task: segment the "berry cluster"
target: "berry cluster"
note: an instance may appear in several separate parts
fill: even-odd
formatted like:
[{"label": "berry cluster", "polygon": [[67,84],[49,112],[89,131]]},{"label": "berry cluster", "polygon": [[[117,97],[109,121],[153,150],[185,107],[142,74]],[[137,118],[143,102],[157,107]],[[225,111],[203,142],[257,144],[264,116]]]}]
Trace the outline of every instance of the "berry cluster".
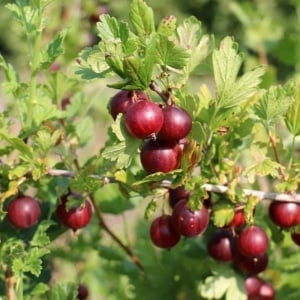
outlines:
[{"label": "berry cluster", "polygon": [[161,172],[166,173],[174,170],[178,168],[180,164],[182,149],[180,145],[180,140],[185,139],[192,127],[192,120],[188,112],[173,103],[165,105],[161,105],[154,102],[144,93],[140,91],[120,91],[111,98],[109,108],[111,116],[115,119],[119,113],[124,114],[125,127],[130,134],[135,137],[144,140],[140,155],[141,163],[144,169],[149,173]]},{"label": "berry cluster", "polygon": [[270,300],[275,299],[275,292],[272,286],[267,282],[261,279],[256,276],[249,276],[245,281],[245,287],[247,294],[248,298],[246,299],[251,300]]},{"label": "berry cluster", "polygon": [[[246,276],[245,283],[245,288],[247,293],[248,299],[262,299],[271,300],[275,299],[275,292],[273,287],[268,283],[259,278],[258,274],[264,271],[268,265],[268,255],[267,253],[269,242],[267,235],[261,227],[256,225],[246,225],[244,212],[241,207],[237,207],[231,220],[224,227],[215,229],[208,238],[207,243],[207,249],[208,255],[218,262],[225,263],[232,263],[237,270]],[[190,194],[185,189],[183,185],[179,187],[169,190],[169,203],[172,210],[171,215],[164,214],[154,219],[150,228],[150,236],[153,243],[157,247],[169,249],[175,246],[180,240],[181,236],[190,237],[200,236],[206,229],[209,223],[209,211],[214,208],[210,197],[204,201],[201,210],[197,211],[193,211],[188,208],[188,202]],[[270,218],[274,221],[274,205],[281,205],[281,202],[275,202],[270,205]],[[284,203],[288,208],[290,204]]]},{"label": "berry cluster", "polygon": [[172,214],[170,215],[164,214],[156,218],[152,223],[150,229],[150,236],[153,244],[161,248],[169,249],[175,246],[179,241],[181,236],[190,237],[194,237],[203,233],[207,228],[209,221],[209,213],[207,208],[203,205],[201,209],[196,211],[191,210],[188,205],[189,194],[182,185],[175,189],[169,191],[169,202],[172,209]]}]

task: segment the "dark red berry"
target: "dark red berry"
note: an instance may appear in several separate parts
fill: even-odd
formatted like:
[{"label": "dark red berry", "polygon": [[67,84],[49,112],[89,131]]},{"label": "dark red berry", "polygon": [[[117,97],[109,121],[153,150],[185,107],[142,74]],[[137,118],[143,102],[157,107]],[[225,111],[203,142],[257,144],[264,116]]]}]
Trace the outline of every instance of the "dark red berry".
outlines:
[{"label": "dark red berry", "polygon": [[275,298],[275,291],[271,284],[267,283],[268,282],[263,282],[260,288],[259,295],[259,300],[274,300]]},{"label": "dark red berry", "polygon": [[233,245],[233,234],[231,230],[218,230],[214,232],[213,232],[208,241],[207,245],[207,249],[210,256],[216,260],[222,262],[230,262],[232,261],[234,256]]},{"label": "dark red berry", "polygon": [[163,248],[169,249],[173,247],[179,242],[180,238],[180,234],[177,233],[174,228],[172,223],[172,219],[170,215],[164,215],[157,217],[152,223],[150,229],[150,236],[153,243],[155,245],[158,247]]},{"label": "dark red berry", "polygon": [[264,230],[258,226],[252,225],[251,226],[244,228],[240,233],[238,239],[238,247],[242,254],[248,256],[258,256],[263,254],[267,251],[268,247],[268,238]]},{"label": "dark red berry", "polygon": [[90,202],[86,200],[82,205],[73,207],[69,210],[68,211],[66,206],[67,202],[63,199],[61,203],[58,206],[56,210],[57,216],[60,222],[65,226],[74,230],[85,227],[90,222],[92,215],[92,208]]},{"label": "dark red berry", "polygon": [[178,144],[174,142],[163,141],[159,140],[155,140],[149,139],[144,144],[142,148],[140,153],[140,157],[141,163],[144,169],[149,173],[161,172],[166,173],[172,171],[176,169],[180,166],[181,152]]},{"label": "dark red berry", "polygon": [[95,23],[99,22],[99,18],[102,14],[106,14],[108,13],[108,9],[107,7],[103,5],[99,5],[97,8],[96,12],[95,13],[90,15],[89,17],[89,21],[93,24],[97,24]]},{"label": "dark red berry", "polygon": [[163,124],[163,114],[161,109],[156,103],[145,100],[141,100],[143,101],[138,101],[132,104],[128,109],[125,115],[125,125],[129,133],[137,138],[144,139],[150,136],[159,132]]},{"label": "dark red berry", "polygon": [[88,298],[89,292],[87,286],[83,284],[81,284],[78,286],[78,290],[77,299],[80,300],[86,300]]},{"label": "dark red berry", "polygon": [[109,104],[109,111],[114,120],[117,116],[120,112],[121,113],[123,114],[127,112],[128,108],[136,101],[143,100],[148,100],[148,99],[147,95],[140,91],[131,91],[123,90],[121,91],[120,91],[111,98]]},{"label": "dark red berry", "polygon": [[173,210],[172,216],[172,220],[175,228],[180,234],[184,236],[191,237],[196,236],[204,232],[208,225],[209,221],[209,214],[207,210],[204,206],[198,211],[191,211],[187,205],[187,200],[180,200],[176,205]]},{"label": "dark red berry", "polygon": [[232,219],[228,224],[223,227],[225,228],[239,228],[245,225],[245,219],[244,210],[242,209],[237,209],[239,210],[235,210],[234,215]]},{"label": "dark red berry", "polygon": [[246,256],[239,252],[234,252],[234,263],[237,269],[243,273],[249,275],[254,275],[263,272],[268,266],[268,261],[269,261],[267,253],[257,256]]},{"label": "dark red berry", "polygon": [[269,215],[272,221],[277,225],[283,228],[288,228],[296,225],[300,223],[300,205],[297,203],[292,202],[276,201],[272,201],[269,207]]},{"label": "dark red berry", "polygon": [[293,241],[296,245],[300,246],[300,232],[297,232],[293,230],[292,232],[291,230],[291,237]]},{"label": "dark red berry", "polygon": [[256,276],[251,276],[247,277],[244,283],[245,289],[249,300],[250,299],[258,299],[259,295],[260,289],[263,283],[263,281]]},{"label": "dark red berry", "polygon": [[184,186],[180,186],[178,187],[173,189],[169,189],[169,203],[172,209],[180,200],[184,200],[182,199],[188,200],[189,196],[189,192],[185,190],[185,188]]},{"label": "dark red berry", "polygon": [[207,192],[208,195],[206,199],[205,197],[203,200],[203,204],[207,209],[211,209],[213,206],[213,204],[211,192]]},{"label": "dark red berry", "polygon": [[61,108],[64,112],[70,104],[71,102],[71,95],[68,95],[62,99],[61,102]]},{"label": "dark red berry", "polygon": [[15,227],[19,229],[26,229],[36,224],[41,216],[41,211],[40,206],[38,201],[31,197],[27,196],[22,196],[12,200],[9,204],[7,209],[7,213],[8,221]]},{"label": "dark red berry", "polygon": [[190,131],[192,127],[192,120],[188,112],[181,108],[175,105],[170,105],[162,108],[164,119],[163,124],[159,133],[160,138],[167,140],[178,140],[182,139],[186,137]]}]

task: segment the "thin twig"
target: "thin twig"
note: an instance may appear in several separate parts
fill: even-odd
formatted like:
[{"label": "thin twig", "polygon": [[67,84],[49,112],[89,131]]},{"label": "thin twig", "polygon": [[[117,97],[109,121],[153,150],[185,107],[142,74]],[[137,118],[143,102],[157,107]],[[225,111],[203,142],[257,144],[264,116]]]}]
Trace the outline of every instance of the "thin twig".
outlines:
[{"label": "thin twig", "polygon": [[14,300],[15,296],[14,289],[14,283],[15,285],[14,277],[12,273],[13,272],[7,271],[6,270],[5,275],[6,291],[6,295],[8,300]]},{"label": "thin twig", "polygon": [[[283,201],[300,202],[300,194],[296,193],[285,193],[265,192],[257,190],[243,189],[244,194],[248,196],[252,195],[257,197],[262,200],[266,199],[278,201]],[[204,188],[208,191],[218,193],[225,193],[228,191],[228,187],[223,185],[204,184]],[[54,176],[64,176],[71,177],[75,176],[75,172],[69,171],[67,170],[49,169],[47,174]],[[93,178],[98,179],[107,183],[117,182],[113,177],[108,177],[99,175],[91,174],[90,176]],[[170,188],[172,184],[171,181],[165,180],[160,183],[160,187]]]},{"label": "thin twig", "polygon": [[170,101],[170,95],[169,93],[164,91],[153,81],[151,81],[150,86],[149,84],[150,89],[157,93],[162,99],[166,104],[171,104],[169,103]]},{"label": "thin twig", "polygon": [[[300,202],[300,194],[295,194],[297,193],[291,194],[283,193],[265,192],[257,190],[245,189],[243,189],[244,194],[247,196],[254,196],[262,200],[265,199],[279,201]],[[229,190],[227,186],[219,185],[205,184],[204,186],[207,192],[208,191],[218,193],[225,193]]]},{"label": "thin twig", "polygon": [[100,225],[113,240],[127,253],[133,262],[140,270],[144,270],[144,269],[140,261],[137,256],[136,257],[130,247],[126,245],[121,241],[119,237],[115,235],[106,223],[100,210],[96,204],[94,198],[90,195],[89,197],[94,207],[95,211],[96,214],[99,221]]},{"label": "thin twig", "polygon": [[[275,159],[278,164],[280,164],[280,160],[276,145],[276,141],[273,135],[269,134],[269,138],[271,143],[274,154]],[[282,179],[284,181],[286,180],[286,176],[284,172],[282,167],[279,167],[279,171]]]}]

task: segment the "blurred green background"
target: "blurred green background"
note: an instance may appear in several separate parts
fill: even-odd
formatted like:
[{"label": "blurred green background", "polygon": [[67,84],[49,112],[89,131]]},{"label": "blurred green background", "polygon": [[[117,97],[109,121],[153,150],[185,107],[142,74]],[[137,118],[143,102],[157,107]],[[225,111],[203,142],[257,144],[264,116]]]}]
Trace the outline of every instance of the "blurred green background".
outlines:
[{"label": "blurred green background", "polygon": [[[300,0],[265,0],[243,1],[201,0],[168,0],[164,1],[148,0],[147,2],[154,10],[157,21],[168,15],[175,15],[179,21],[188,16],[193,15],[202,21],[205,31],[214,34],[217,42],[226,35],[234,36],[247,57],[246,64],[251,65],[259,63],[268,64],[272,70],[276,79],[283,80],[299,72],[300,52],[299,36],[300,26]],[[85,1],[54,1],[51,5],[51,20],[48,20],[48,30],[50,34],[61,28],[68,28],[68,38],[66,42],[66,50],[65,57],[66,61],[75,58],[80,48],[88,44],[92,44],[97,41],[93,35],[95,25],[91,20],[96,20],[98,14],[107,12],[123,20],[128,20],[130,0],[114,1],[99,1],[87,0]],[[1,1],[0,12],[1,19],[0,26],[0,52],[22,64],[22,38],[8,11],[3,6],[10,1]]]}]

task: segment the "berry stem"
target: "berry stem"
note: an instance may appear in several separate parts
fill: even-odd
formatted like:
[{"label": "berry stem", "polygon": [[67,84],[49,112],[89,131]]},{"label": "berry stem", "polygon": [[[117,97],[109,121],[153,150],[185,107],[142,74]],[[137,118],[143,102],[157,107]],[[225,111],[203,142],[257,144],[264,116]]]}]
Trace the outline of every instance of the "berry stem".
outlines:
[{"label": "berry stem", "polygon": [[156,92],[167,105],[172,105],[173,103],[173,102],[170,96],[170,93],[162,90],[154,81],[151,81],[150,85],[149,86],[152,91]]},{"label": "berry stem", "polygon": [[14,300],[14,286],[15,282],[14,277],[12,273],[12,272],[7,270],[5,273],[6,292],[6,296],[8,300]]},{"label": "berry stem", "polygon": [[[271,143],[271,144],[274,154],[275,159],[278,164],[280,164],[280,160],[276,144],[276,140],[275,136],[270,133],[269,134],[269,139]],[[282,167],[280,167],[279,170],[281,177],[281,178],[284,182],[286,180],[286,176],[284,172]]]}]

